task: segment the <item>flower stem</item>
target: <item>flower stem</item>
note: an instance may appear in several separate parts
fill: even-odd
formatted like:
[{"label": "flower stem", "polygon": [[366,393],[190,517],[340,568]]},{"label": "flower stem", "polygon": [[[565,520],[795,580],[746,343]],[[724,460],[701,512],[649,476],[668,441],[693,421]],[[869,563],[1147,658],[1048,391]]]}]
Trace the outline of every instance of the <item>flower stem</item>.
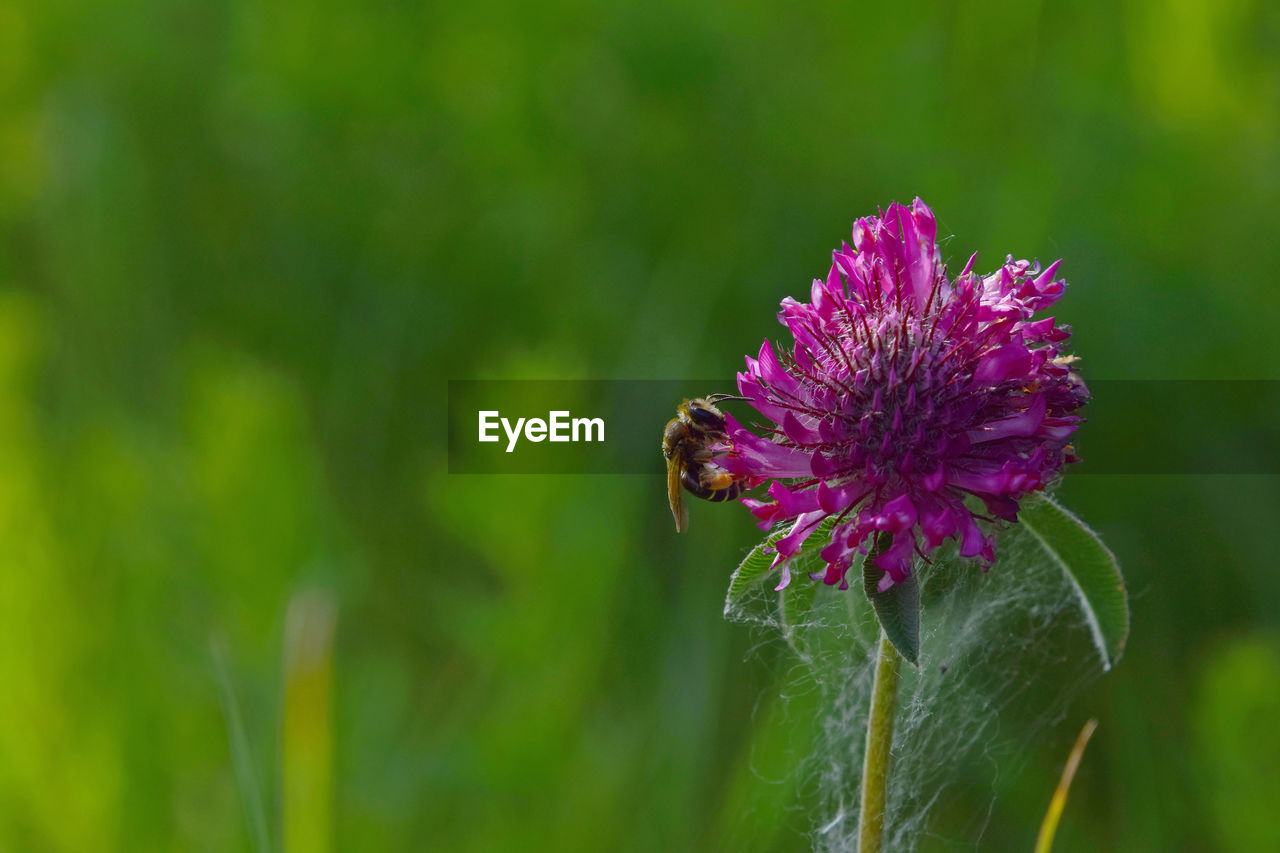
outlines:
[{"label": "flower stem", "polygon": [[870,714],[868,724],[859,821],[859,853],[880,853],[882,847],[887,784],[901,657],[882,631],[872,691]]}]

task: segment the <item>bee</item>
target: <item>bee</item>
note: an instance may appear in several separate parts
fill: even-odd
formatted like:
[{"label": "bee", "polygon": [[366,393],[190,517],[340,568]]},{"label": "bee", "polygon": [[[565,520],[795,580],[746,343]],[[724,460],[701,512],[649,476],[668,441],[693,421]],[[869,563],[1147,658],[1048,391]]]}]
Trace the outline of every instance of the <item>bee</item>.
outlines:
[{"label": "bee", "polygon": [[677,410],[677,416],[668,423],[664,431],[662,448],[667,467],[667,487],[669,502],[678,533],[688,528],[688,514],[682,500],[682,487],[697,497],[715,502],[723,502],[737,498],[747,485],[747,477],[735,475],[719,467],[714,461],[715,454],[710,447],[727,436],[724,414],[712,402],[732,398],[728,395],[713,395],[709,397],[683,400]]}]

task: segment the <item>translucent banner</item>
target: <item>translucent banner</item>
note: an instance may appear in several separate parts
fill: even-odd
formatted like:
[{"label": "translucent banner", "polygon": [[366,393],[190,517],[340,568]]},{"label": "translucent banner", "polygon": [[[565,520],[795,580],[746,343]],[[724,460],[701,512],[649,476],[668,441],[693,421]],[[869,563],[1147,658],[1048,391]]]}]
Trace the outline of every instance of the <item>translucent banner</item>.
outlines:
[{"label": "translucent banner", "polygon": [[[448,389],[448,457],[450,474],[660,474],[665,470],[660,448],[663,428],[683,398],[736,392],[731,379],[711,380],[451,380]],[[1072,442],[1083,461],[1069,469],[1071,475],[1280,474],[1280,380],[1089,380],[1093,398],[1084,411],[1085,421]],[[745,402],[727,401],[721,406],[748,426],[758,418]]]}]

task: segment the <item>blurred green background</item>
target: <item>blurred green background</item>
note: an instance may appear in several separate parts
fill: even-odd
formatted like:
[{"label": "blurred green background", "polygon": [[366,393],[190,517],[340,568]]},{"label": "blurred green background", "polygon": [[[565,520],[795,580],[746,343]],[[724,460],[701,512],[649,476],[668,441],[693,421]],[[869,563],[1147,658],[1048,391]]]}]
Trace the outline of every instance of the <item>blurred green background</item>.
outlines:
[{"label": "blurred green background", "polygon": [[[1061,256],[1072,287],[1061,307],[1089,378],[1280,378],[1270,355],[1280,314],[1280,6],[1260,0],[970,4],[466,3],[19,0],[0,4],[0,848],[7,850],[255,850],[265,836],[272,850],[804,850],[806,786],[788,778],[807,716],[773,711],[784,651],[720,617],[727,574],[756,533],[746,513],[695,505],[691,535],[676,540],[658,477],[465,477],[446,474],[444,396],[447,378],[727,378],[775,327],[776,301],[804,293],[856,216],[920,194],[936,209],[951,257]],[[979,849],[1027,850],[1077,727],[1089,714],[1102,720],[1064,816],[1058,850],[1280,850],[1280,575],[1273,556],[1280,483],[1268,477],[1080,477],[1061,494],[1118,552],[1134,599],[1128,656],[1037,737],[1032,755],[1002,770]],[[975,838],[938,833],[922,849],[973,849]]]}]

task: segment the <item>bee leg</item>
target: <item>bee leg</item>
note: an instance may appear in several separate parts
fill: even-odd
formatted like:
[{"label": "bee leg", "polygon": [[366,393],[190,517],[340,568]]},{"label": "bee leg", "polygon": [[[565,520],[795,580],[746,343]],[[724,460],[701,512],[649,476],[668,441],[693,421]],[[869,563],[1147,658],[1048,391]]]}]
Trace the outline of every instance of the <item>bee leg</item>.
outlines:
[{"label": "bee leg", "polygon": [[740,496],[743,490],[743,483],[736,481],[731,481],[728,486],[714,490],[707,499],[713,502],[723,502],[733,500]]},{"label": "bee leg", "polygon": [[735,478],[731,473],[717,467],[697,465],[687,467],[680,478],[685,489],[695,496],[713,502],[725,502],[736,498],[743,492],[743,483]]},{"label": "bee leg", "polygon": [[689,455],[691,461],[701,464],[707,463],[713,460],[716,455],[711,449],[704,445],[702,445],[693,450]]},{"label": "bee leg", "polygon": [[734,479],[732,474],[717,466],[702,466],[699,472],[700,480],[705,486],[714,491],[718,491],[726,488],[732,484]]},{"label": "bee leg", "polygon": [[722,502],[734,499],[740,495],[743,490],[743,483],[736,479],[733,474],[717,466],[710,466],[701,468],[701,477],[703,482],[709,489],[711,493],[706,499],[715,502]]}]

